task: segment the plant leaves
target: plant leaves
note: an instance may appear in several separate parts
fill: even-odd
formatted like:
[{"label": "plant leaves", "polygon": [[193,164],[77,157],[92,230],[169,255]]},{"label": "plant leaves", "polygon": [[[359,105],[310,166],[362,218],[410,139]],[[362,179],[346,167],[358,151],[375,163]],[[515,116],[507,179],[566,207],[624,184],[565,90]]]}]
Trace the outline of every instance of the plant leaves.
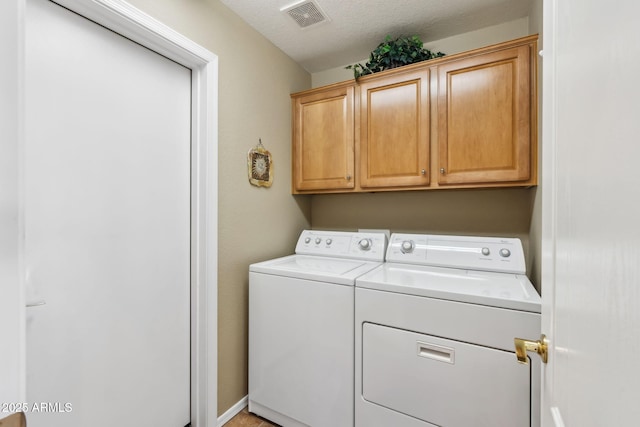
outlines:
[{"label": "plant leaves", "polygon": [[441,51],[435,53],[423,48],[423,43],[420,38],[416,35],[409,37],[399,37],[394,39],[388,34],[383,41],[370,53],[369,60],[366,64],[355,64],[344,67],[347,69],[353,69],[355,79],[361,76],[378,72],[404,65],[445,56]]}]

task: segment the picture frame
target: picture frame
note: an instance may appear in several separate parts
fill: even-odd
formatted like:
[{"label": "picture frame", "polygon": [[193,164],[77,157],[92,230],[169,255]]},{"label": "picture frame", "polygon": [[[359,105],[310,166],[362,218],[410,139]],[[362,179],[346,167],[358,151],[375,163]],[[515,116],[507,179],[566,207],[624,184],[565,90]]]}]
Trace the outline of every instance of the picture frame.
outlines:
[{"label": "picture frame", "polygon": [[259,139],[259,143],[248,152],[248,175],[250,184],[259,187],[271,187],[273,180],[273,162],[271,153],[262,145],[261,139]]}]

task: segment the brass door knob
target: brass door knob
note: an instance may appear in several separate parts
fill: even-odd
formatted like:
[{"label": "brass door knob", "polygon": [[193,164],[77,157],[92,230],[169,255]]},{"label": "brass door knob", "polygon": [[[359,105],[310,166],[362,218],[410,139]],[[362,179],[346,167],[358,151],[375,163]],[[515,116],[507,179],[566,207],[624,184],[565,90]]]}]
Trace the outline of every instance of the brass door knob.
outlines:
[{"label": "brass door knob", "polygon": [[536,341],[527,340],[519,338],[514,338],[515,350],[518,362],[524,364],[529,364],[527,355],[527,351],[536,352],[541,358],[543,363],[547,363],[548,357],[548,342],[545,335],[541,334],[540,340]]}]

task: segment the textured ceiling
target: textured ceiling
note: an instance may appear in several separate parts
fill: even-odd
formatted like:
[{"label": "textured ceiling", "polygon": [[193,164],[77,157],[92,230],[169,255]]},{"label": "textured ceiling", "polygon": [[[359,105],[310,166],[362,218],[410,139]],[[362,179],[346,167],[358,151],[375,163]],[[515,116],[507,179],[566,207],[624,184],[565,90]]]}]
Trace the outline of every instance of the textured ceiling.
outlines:
[{"label": "textured ceiling", "polygon": [[298,2],[294,0],[219,0],[308,71],[312,73],[348,64],[368,57],[369,53],[389,34],[394,37],[401,36],[419,35],[424,43],[528,16],[531,0],[314,0],[329,18],[328,22],[301,29],[295,21],[281,9]]}]

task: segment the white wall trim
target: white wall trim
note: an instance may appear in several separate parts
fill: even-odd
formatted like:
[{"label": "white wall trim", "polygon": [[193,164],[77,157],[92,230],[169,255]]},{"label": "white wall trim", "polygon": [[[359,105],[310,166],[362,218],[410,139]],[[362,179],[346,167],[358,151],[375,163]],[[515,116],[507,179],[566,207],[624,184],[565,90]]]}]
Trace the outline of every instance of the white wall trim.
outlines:
[{"label": "white wall trim", "polygon": [[230,408],[223,414],[218,418],[218,427],[221,427],[229,421],[236,415],[242,411],[248,404],[248,395],[244,397]]},{"label": "white wall trim", "polygon": [[[192,245],[191,249],[192,327],[192,363],[191,422],[194,427],[213,427],[217,425],[217,221],[218,182],[217,173],[218,63],[217,56],[122,0],[54,0],[58,4],[124,36],[192,70]],[[21,42],[17,46],[2,45],[3,51],[7,48],[9,53],[8,62],[13,59],[23,61],[25,48]],[[20,387],[23,400],[26,380],[24,360],[14,368],[20,371]],[[22,103],[25,96],[22,92],[15,107],[19,120],[23,118]],[[24,32],[24,13],[18,17],[16,33],[21,37]],[[25,0],[11,0],[16,10],[24,10]],[[11,142],[16,141],[19,146],[23,146],[23,137],[10,134]],[[20,177],[15,177],[15,183],[10,179],[8,185],[19,185]],[[25,335],[23,330],[19,345],[24,349]],[[15,304],[25,305],[21,297]]]}]

